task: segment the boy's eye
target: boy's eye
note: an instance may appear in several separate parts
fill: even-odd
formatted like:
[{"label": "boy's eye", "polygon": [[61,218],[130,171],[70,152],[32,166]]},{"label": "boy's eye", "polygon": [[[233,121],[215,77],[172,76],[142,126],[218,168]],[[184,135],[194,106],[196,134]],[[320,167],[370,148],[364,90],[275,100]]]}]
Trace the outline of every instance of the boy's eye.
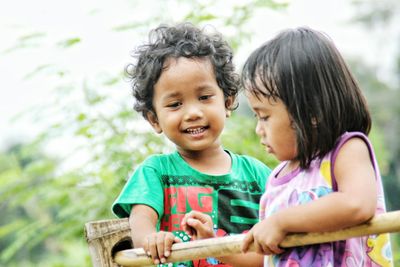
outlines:
[{"label": "boy's eye", "polygon": [[166,107],[172,108],[176,108],[180,106],[182,103],[180,102],[173,102],[171,103],[166,105]]},{"label": "boy's eye", "polygon": [[200,100],[206,100],[212,97],[212,95],[202,95],[204,96],[200,96],[199,99]]}]

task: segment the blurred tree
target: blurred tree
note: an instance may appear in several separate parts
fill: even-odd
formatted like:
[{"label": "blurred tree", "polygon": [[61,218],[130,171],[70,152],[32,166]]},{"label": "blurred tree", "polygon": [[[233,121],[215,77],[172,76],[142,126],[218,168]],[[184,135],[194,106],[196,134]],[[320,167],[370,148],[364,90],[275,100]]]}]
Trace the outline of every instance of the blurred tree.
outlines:
[{"label": "blurred tree", "polygon": [[[354,65],[358,77],[366,93],[371,109],[376,126],[382,133],[385,144],[385,148],[388,152],[386,157],[388,162],[383,171],[385,191],[387,202],[388,210],[400,210],[400,200],[398,196],[400,195],[400,142],[398,136],[400,132],[400,120],[396,119],[398,114],[400,117],[400,49],[399,51],[400,43],[400,2],[396,0],[392,0],[372,1],[374,0],[362,1],[354,1],[354,5],[357,9],[357,14],[354,18],[354,21],[365,27],[369,32],[379,33],[385,41],[389,38],[396,41],[396,52],[393,69],[393,72],[388,75],[391,79],[384,81],[377,76],[377,68],[368,68],[361,64]],[[400,265],[400,234],[392,234],[395,262],[395,266]]]},{"label": "blurred tree", "polygon": [[388,152],[388,162],[387,171],[384,173],[387,177],[387,185],[389,204],[390,209],[400,209],[400,199],[397,197],[400,193],[400,143],[398,137],[400,130],[400,121],[392,118],[400,113],[400,104],[398,100],[400,97],[400,52],[399,48],[400,32],[399,16],[400,12],[400,2],[393,0],[385,0],[383,1],[353,1],[358,11],[353,20],[365,26],[369,31],[388,32],[384,30],[390,29],[391,34],[390,38],[396,40],[398,44],[394,62],[393,73],[389,73],[392,82],[384,81],[378,77],[376,68],[367,68],[365,65],[357,64],[356,72],[363,87],[366,91],[368,101],[370,102],[371,110],[377,125],[383,132],[386,145]]},{"label": "blurred tree", "polygon": [[[123,66],[110,72],[100,71],[94,75],[74,77],[71,70],[61,63],[47,63],[44,58],[31,72],[26,74],[26,79],[32,79],[41,74],[55,82],[53,100],[47,105],[28,110],[25,115],[38,123],[44,118],[53,121],[51,125],[31,143],[12,146],[0,156],[0,211],[7,215],[0,218],[0,266],[91,266],[84,239],[83,226],[88,221],[114,217],[110,210],[111,204],[125,183],[132,170],[150,154],[170,151],[173,147],[168,142],[153,133],[149,134],[150,128],[145,128],[146,122],[131,109],[132,100],[125,97],[129,92],[120,93],[118,89],[123,87]],[[264,8],[275,9],[285,7],[285,4],[277,4],[271,0],[260,0],[239,4],[228,4],[215,1],[202,1],[178,0],[174,1],[147,1],[146,5],[157,6],[149,20],[134,21],[110,26],[116,34],[129,31],[138,38],[145,40],[149,29],[161,23],[177,21],[176,12],[165,12],[178,4],[182,12],[180,20],[191,21],[200,26],[211,24],[221,31],[227,30],[227,35],[234,48],[238,49],[251,35],[250,31],[244,30],[255,9]],[[247,120],[232,118],[232,125],[224,138],[227,148],[239,153],[251,154],[273,165],[274,160],[267,157],[254,134],[252,120]],[[59,53],[64,53],[70,49],[79,49],[86,37],[78,34],[74,37],[55,41]],[[20,38],[13,48],[9,49],[6,53],[16,53],[26,48],[29,41],[37,37],[46,38],[46,33],[38,33]],[[131,6],[133,14],[144,2],[137,1]],[[249,123],[249,129],[245,131],[239,126]],[[247,143],[242,144],[243,133]],[[35,45],[32,50],[41,45]]]}]

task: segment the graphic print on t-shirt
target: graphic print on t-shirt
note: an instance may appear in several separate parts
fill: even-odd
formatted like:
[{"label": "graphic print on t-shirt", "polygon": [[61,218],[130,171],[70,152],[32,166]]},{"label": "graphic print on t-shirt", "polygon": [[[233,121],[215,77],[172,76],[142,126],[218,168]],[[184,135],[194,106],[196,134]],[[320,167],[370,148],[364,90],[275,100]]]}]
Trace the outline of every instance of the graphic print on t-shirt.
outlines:
[{"label": "graphic print on t-shirt", "polygon": [[261,189],[256,182],[238,181],[230,181],[226,183],[221,183],[209,181],[206,183],[198,183],[195,178],[186,176],[163,176],[164,188],[164,214],[161,222],[160,229],[167,231],[175,231],[180,230],[180,222],[184,215],[192,210],[199,211],[208,214],[213,218],[216,228],[227,233],[241,233],[251,228],[258,220],[258,207],[261,194]]},{"label": "graphic print on t-shirt", "polygon": [[[209,215],[213,218],[214,226],[217,236],[225,236],[231,234],[237,234],[245,232],[258,222],[258,212],[259,202],[262,192],[261,188],[256,182],[240,181],[232,181],[221,183],[213,181],[199,182],[195,177],[185,176],[166,176],[162,176],[164,184],[164,213],[160,223],[160,230],[172,232],[184,241],[190,240],[187,235],[181,231],[180,223],[184,215],[192,210],[200,211]],[[197,267],[210,266],[230,266],[219,263],[215,258],[206,258],[208,259],[197,260],[192,262],[176,263],[175,266],[193,266]]]}]

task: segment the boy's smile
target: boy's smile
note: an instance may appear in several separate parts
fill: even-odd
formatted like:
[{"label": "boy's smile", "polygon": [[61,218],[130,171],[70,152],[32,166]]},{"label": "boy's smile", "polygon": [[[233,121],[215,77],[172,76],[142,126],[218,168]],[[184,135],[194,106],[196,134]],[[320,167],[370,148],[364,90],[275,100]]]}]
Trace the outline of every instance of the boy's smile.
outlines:
[{"label": "boy's smile", "polygon": [[190,58],[181,57],[177,59],[170,58],[165,61],[163,70],[157,82],[154,86],[153,104],[156,114],[149,114],[148,118],[154,129],[159,133],[163,132],[170,140],[176,144],[178,150],[189,151],[199,151],[220,146],[219,136],[223,129],[226,117],[225,100],[222,89],[218,86],[212,65],[208,59]]}]

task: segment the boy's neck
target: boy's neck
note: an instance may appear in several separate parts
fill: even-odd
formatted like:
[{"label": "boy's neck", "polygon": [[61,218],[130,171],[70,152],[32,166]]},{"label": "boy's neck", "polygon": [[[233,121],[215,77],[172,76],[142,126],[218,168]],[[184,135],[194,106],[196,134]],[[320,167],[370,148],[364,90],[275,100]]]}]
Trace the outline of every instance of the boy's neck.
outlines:
[{"label": "boy's neck", "polygon": [[183,159],[193,168],[203,173],[214,175],[221,175],[229,173],[231,169],[232,162],[231,158],[227,152],[221,146],[215,147],[217,148],[198,151],[184,151],[178,150]]}]

